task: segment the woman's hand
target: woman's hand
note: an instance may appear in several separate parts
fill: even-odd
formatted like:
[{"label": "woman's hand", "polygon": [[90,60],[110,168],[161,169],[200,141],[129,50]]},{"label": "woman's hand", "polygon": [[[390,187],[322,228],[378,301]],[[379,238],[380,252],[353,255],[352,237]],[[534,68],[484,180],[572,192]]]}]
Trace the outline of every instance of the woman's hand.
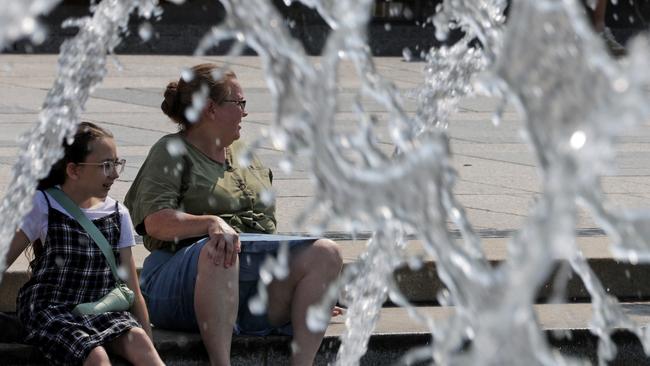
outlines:
[{"label": "woman's hand", "polygon": [[215,216],[214,222],[209,227],[208,231],[209,239],[207,243],[206,242],[208,258],[217,266],[223,264],[226,269],[235,264],[237,256],[241,249],[241,246],[238,233],[222,219]]}]

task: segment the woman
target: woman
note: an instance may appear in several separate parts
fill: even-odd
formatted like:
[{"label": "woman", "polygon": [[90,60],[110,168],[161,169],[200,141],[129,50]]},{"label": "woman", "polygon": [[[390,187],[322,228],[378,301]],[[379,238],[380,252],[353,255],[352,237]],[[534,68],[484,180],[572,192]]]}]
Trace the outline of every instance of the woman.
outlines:
[{"label": "woman", "polygon": [[[226,72],[217,80],[213,76],[218,70],[215,64],[201,64],[192,68],[193,76],[189,82],[183,79],[168,84],[161,108],[180,127],[178,133],[165,136],[153,146],[126,197],[125,203],[131,210],[136,231],[143,235],[145,246],[152,252],[143,265],[141,284],[154,325],[164,328],[184,330],[199,330],[213,365],[230,365],[229,354],[233,327],[243,334],[268,334],[291,321],[295,345],[291,363],[298,365],[312,364],[324,333],[312,333],[306,326],[306,314],[308,307],[319,301],[328,286],[338,275],[343,264],[337,245],[327,239],[300,238],[272,235],[276,231],[275,206],[259,196],[271,188],[271,173],[255,156],[249,165],[241,164],[238,157],[243,148],[239,141],[241,119],[247,116],[244,93],[233,72]],[[266,316],[253,316],[248,309],[248,299],[255,294],[260,261],[253,255],[238,257],[241,246],[262,247],[266,244],[277,247],[278,241],[288,241],[291,247],[290,272],[287,279],[272,282],[268,288],[268,307]],[[208,96],[200,112],[193,107],[193,95],[206,92]]]}]

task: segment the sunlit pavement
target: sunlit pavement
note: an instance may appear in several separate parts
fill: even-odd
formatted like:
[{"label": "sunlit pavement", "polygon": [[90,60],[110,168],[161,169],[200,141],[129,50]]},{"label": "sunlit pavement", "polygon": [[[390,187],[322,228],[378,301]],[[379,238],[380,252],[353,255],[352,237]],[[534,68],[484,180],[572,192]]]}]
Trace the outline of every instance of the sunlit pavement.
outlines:
[{"label": "sunlit pavement", "polygon": [[[476,230],[485,238],[489,256],[498,261],[505,257],[504,242],[523,222],[539,190],[536,162],[520,134],[522,118],[512,107],[508,107],[499,126],[492,125],[491,118],[496,101],[484,97],[462,102],[448,128],[454,164],[459,176],[455,192]],[[207,61],[222,63],[224,59],[217,57],[163,56],[117,56],[122,69],[109,62],[109,73],[87,103],[83,118],[109,128],[116,136],[119,155],[127,160],[127,167],[111,192],[112,197],[122,200],[151,145],[164,134],[175,132],[176,127],[161,112],[162,93],[168,81],[178,79],[182,68]],[[10,179],[18,148],[17,139],[34,125],[46,94],[56,76],[56,55],[0,55],[0,190],[4,191]],[[617,169],[602,180],[604,190],[612,203],[633,208],[650,207],[650,127],[645,124],[625,133],[618,146]],[[265,140],[257,153],[274,172],[274,185],[277,191],[279,232],[304,232],[306,227],[294,227],[293,220],[301,215],[313,196],[308,160],[299,160],[290,173],[278,168],[282,153]],[[609,279],[608,287],[619,289],[619,296],[631,298],[650,294],[640,283],[639,278],[649,278],[650,271],[643,266],[633,267],[634,277],[622,275],[627,267],[616,268],[607,250],[607,240],[587,214],[581,212],[578,225],[580,240],[593,266],[602,266],[598,274]],[[261,137],[264,129],[270,128],[273,118],[271,95],[266,86],[260,59],[256,57],[239,57],[232,61],[232,68],[237,74],[246,96],[249,115],[242,124],[243,140],[252,141]],[[423,81],[422,62],[405,62],[398,58],[375,58],[379,73],[396,84],[403,93],[404,108],[410,113],[416,113],[414,91]],[[339,111],[336,121],[337,131],[346,131],[355,119],[352,104],[359,83],[353,67],[343,63],[339,77]],[[403,275],[402,282],[406,291],[425,303],[435,301],[435,291],[441,285],[435,277],[435,263],[427,262],[429,276]],[[0,288],[0,311],[12,311],[17,288],[26,277],[27,261],[22,257],[14,265]],[[548,310],[549,314],[569,314],[556,322],[552,316],[540,317],[550,327],[586,328],[589,304],[573,304],[581,309],[571,308]],[[382,323],[388,334],[410,334],[405,344],[422,341],[422,330],[396,310],[389,310],[398,312],[389,317],[393,323]],[[393,148],[384,124],[388,114],[377,102],[366,100],[366,107],[380,119],[379,135],[383,150],[389,155]],[[364,244],[343,240],[346,263],[354,261]],[[340,225],[327,228],[331,236],[346,240],[344,228]],[[343,331],[342,320],[335,320],[327,333],[333,336]],[[143,261],[146,251],[140,244],[136,249],[138,264]],[[162,338],[178,343],[178,336],[160,333]],[[584,290],[577,284],[574,296],[585,298]],[[439,316],[447,309],[431,308]],[[317,218],[309,218],[306,224],[315,223]],[[192,344],[193,337],[184,340]]]}]

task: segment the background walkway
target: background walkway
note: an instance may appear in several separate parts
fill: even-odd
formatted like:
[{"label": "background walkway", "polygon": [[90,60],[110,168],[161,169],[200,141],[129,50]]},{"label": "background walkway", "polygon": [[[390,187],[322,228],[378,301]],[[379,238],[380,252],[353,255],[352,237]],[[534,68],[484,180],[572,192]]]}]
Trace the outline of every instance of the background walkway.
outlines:
[{"label": "background walkway", "polygon": [[[450,125],[449,131],[454,164],[460,176],[455,192],[466,208],[472,223],[481,232],[502,232],[516,229],[526,216],[531,202],[540,189],[533,156],[520,136],[521,118],[511,107],[506,113],[501,124],[497,128],[490,122],[495,103],[487,97],[464,102]],[[181,68],[208,61],[221,62],[222,58],[212,57],[154,56],[119,56],[123,68],[120,72],[112,64],[106,78],[87,103],[84,118],[109,128],[116,135],[119,155],[127,159],[127,168],[110,193],[115,197],[122,199],[153,142],[166,133],[174,132],[177,128],[161,112],[162,93],[168,81],[178,79]],[[0,55],[0,193],[4,192],[17,151],[16,139],[34,124],[47,91],[52,85],[56,72],[56,55]],[[604,190],[614,202],[631,207],[650,207],[650,128],[647,124],[625,134],[619,146],[618,170],[603,179]],[[299,163],[291,174],[285,174],[277,166],[282,154],[267,143],[257,152],[274,171],[274,184],[278,194],[278,218],[280,231],[290,231],[292,219],[297,217],[312,195],[312,187],[308,178],[308,166]],[[261,129],[269,126],[272,118],[271,102],[258,57],[237,57],[233,66],[245,91],[249,115],[242,123],[243,140],[251,141],[259,137]],[[424,62],[403,62],[400,58],[375,58],[379,71],[393,82],[407,95],[423,81],[422,70]],[[350,100],[359,85],[353,68],[343,66],[340,78],[340,108],[336,124],[343,126],[352,119]],[[597,226],[583,214],[578,225],[583,229],[591,229]],[[414,114],[416,101],[407,97],[406,110]],[[370,109],[381,118],[387,115],[378,107]],[[386,138],[384,146],[388,152],[392,148]]]}]

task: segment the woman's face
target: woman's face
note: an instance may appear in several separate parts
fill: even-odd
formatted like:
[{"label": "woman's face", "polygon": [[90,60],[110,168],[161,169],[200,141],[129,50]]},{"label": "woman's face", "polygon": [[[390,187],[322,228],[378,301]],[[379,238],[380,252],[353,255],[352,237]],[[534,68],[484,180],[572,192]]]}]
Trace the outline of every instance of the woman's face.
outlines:
[{"label": "woman's face", "polygon": [[241,87],[236,79],[232,79],[228,82],[230,92],[223,102],[219,105],[214,103],[215,113],[215,117],[220,141],[217,143],[223,146],[228,146],[234,141],[240,138],[241,121],[243,117],[248,116],[242,102],[245,102],[245,97]]}]

